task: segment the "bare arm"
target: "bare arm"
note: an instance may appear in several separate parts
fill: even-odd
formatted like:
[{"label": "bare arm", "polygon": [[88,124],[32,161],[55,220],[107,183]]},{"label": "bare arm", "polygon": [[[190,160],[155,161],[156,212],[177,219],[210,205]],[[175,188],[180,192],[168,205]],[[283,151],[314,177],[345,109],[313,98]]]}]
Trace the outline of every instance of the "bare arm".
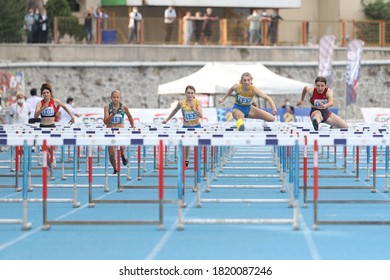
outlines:
[{"label": "bare arm", "polygon": [[[196,115],[200,118],[204,117],[203,116],[202,111],[202,107],[200,103],[199,103],[194,97],[193,102],[191,102],[190,107]],[[198,103],[197,104],[196,108],[195,109],[194,102]]]},{"label": "bare arm", "polygon": [[299,101],[298,100],[296,104],[299,108],[304,102],[304,99],[307,93],[311,93],[313,92],[313,88],[308,86],[305,86],[302,91],[300,100]]},{"label": "bare arm", "polygon": [[165,124],[180,110],[181,106],[181,102],[178,102],[177,106],[173,109],[169,116],[164,120],[163,121],[162,123]]},{"label": "bare arm", "polygon": [[321,102],[319,102],[319,104],[318,108],[322,109],[326,109],[332,107],[334,105],[333,92],[332,90],[328,89],[326,95],[326,96],[328,100],[329,101],[325,104],[324,104]]},{"label": "bare arm", "polygon": [[55,99],[55,102],[67,112],[71,118],[70,122],[72,125],[75,121],[74,117],[72,113],[67,106],[58,99]]},{"label": "bare arm", "polygon": [[277,110],[273,100],[270,96],[267,95],[259,89],[258,88],[254,88],[254,90],[255,94],[261,98],[262,98],[268,102],[271,106],[272,110],[272,114],[275,115],[277,112]]},{"label": "bare arm", "polygon": [[35,110],[34,118],[38,118],[43,110],[48,107],[46,103],[45,103],[43,107],[41,104],[41,102],[38,102]]},{"label": "bare arm", "polygon": [[121,106],[123,107],[123,109],[129,120],[131,127],[134,128],[134,120],[127,106],[125,105]]},{"label": "bare arm", "polygon": [[236,84],[232,86],[223,97],[218,100],[218,101],[220,104],[224,102],[226,98],[232,94],[232,92],[236,91],[239,85],[237,84]]},{"label": "bare arm", "polygon": [[107,125],[115,115],[117,111],[118,110],[113,109],[113,110],[112,114],[109,114],[109,106],[107,103],[104,108],[104,124],[106,124]]}]

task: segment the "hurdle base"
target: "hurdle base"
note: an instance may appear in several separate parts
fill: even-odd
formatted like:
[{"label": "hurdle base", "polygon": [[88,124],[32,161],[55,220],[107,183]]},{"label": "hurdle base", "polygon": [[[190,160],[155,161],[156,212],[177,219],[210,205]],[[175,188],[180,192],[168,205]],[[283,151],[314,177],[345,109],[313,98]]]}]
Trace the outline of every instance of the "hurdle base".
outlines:
[{"label": "hurdle base", "polygon": [[32,227],[32,223],[28,223],[23,225],[22,226],[22,230],[26,231],[31,229]]}]

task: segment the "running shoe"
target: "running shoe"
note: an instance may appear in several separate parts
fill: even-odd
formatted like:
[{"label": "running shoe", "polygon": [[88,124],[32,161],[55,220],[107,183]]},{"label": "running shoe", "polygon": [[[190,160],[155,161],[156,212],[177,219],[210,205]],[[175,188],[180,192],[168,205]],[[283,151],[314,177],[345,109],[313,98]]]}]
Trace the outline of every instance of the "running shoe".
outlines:
[{"label": "running shoe", "polygon": [[319,125],[317,119],[313,119],[312,121],[312,125],[313,125],[315,131],[318,131],[319,127]]},{"label": "running shoe", "polygon": [[125,166],[129,163],[128,162],[127,158],[123,155],[121,156],[123,165]]},{"label": "running shoe", "polygon": [[236,124],[237,129],[240,131],[244,131],[245,129],[244,121],[241,119],[239,119]]},{"label": "running shoe", "polygon": [[189,165],[189,161],[187,160],[185,161],[185,165],[184,169],[187,170]]},{"label": "running shoe", "polygon": [[114,169],[113,174],[117,174],[117,170]]}]

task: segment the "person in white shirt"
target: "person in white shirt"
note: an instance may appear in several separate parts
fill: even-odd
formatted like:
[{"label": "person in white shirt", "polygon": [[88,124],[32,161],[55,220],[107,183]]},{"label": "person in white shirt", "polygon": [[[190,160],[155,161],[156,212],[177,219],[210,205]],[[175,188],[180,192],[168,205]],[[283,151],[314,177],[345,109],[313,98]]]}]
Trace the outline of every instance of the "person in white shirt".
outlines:
[{"label": "person in white shirt", "polygon": [[[74,98],[70,97],[68,97],[66,101],[66,106],[74,116],[78,117],[82,117],[81,116],[74,107]],[[60,116],[59,118],[59,122],[63,124],[69,124],[69,123],[71,120],[71,118],[67,112],[62,108],[59,109]]]},{"label": "person in white shirt", "polygon": [[170,42],[171,40],[173,29],[173,24],[177,17],[175,9],[174,10],[172,6],[170,6],[165,10],[164,15],[164,22],[166,27],[166,31],[165,42],[166,43]]},{"label": "person in white shirt", "polygon": [[28,103],[33,110],[30,115],[29,118],[34,118],[35,109],[37,104],[38,103],[43,99],[37,95],[37,90],[36,88],[32,88],[30,91],[31,98],[30,96],[26,101],[26,103]]},{"label": "person in white shirt", "polygon": [[128,14],[130,19],[129,22],[129,26],[128,26],[130,30],[129,32],[129,36],[128,43],[130,43],[131,44],[135,39],[136,43],[139,43],[138,33],[139,33],[141,21],[142,21],[142,15],[139,11],[138,13],[138,7],[133,7],[132,12]]},{"label": "person in white shirt", "polygon": [[25,103],[25,98],[24,94],[20,93],[18,93],[16,97],[17,97],[17,102],[11,105],[9,113],[12,120],[12,124],[28,124],[29,122],[29,117],[31,113],[33,110],[30,105],[26,102]]}]

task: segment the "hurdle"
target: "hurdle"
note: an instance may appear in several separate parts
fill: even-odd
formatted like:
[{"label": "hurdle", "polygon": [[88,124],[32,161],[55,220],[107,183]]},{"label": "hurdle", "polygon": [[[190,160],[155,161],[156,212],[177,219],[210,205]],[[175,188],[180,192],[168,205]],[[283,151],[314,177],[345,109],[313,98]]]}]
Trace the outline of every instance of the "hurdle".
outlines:
[{"label": "hurdle", "polygon": [[[182,172],[182,164],[179,164],[178,175],[179,177],[178,182],[179,188],[178,195],[179,199],[178,212],[178,217],[177,230],[183,230],[185,224],[292,224],[295,230],[299,229],[298,222],[298,172],[299,168],[298,167],[299,154],[298,141],[294,145],[294,156],[290,156],[291,166],[291,171],[294,177],[294,189],[290,192],[294,194],[293,209],[293,217],[290,219],[260,219],[262,218],[254,219],[234,219],[230,218],[222,219],[209,218],[199,219],[184,219],[181,205],[183,201],[181,193],[182,184],[180,176]],[[289,199],[214,199],[200,199],[200,186],[197,189],[197,207],[200,207],[202,202],[227,203],[284,203],[289,202]],[[210,139],[211,141],[199,139],[199,144],[218,145],[217,143],[212,143],[214,139]],[[181,152],[182,142],[181,140],[179,143],[179,161],[183,163],[183,153]],[[235,139],[234,144],[239,145],[244,143],[248,144],[248,142],[242,142],[238,139]],[[200,185],[200,172],[197,173],[197,184]],[[277,144],[274,142],[267,142],[265,138],[263,144]],[[225,138],[223,142],[228,143],[234,142]],[[253,141],[251,145],[255,143],[258,145],[262,142]],[[295,139],[289,139],[290,144]],[[198,149],[198,159],[200,156],[200,152]],[[218,144],[222,146],[222,143]]]},{"label": "hurdle", "polygon": [[[159,209],[158,213],[159,215],[159,220],[100,220],[102,221],[94,220],[69,220],[65,221],[53,220],[48,220],[47,216],[48,212],[47,205],[47,166],[43,165],[43,185],[44,189],[43,196],[43,223],[42,230],[49,230],[52,225],[158,225],[160,229],[164,229],[163,220],[164,188],[163,171],[163,141],[159,139],[159,181],[158,200],[130,200],[120,199],[122,200],[114,199],[98,199],[94,200],[92,197],[92,149],[91,145],[88,150],[89,152],[88,159],[89,171],[89,175],[88,179],[89,183],[89,188],[88,207],[93,208],[97,204],[124,204],[159,204]],[[46,140],[43,140],[43,154],[45,158],[47,155],[47,144]],[[121,142],[126,141],[126,139],[120,139],[112,142]],[[121,143],[114,143],[120,147]],[[119,156],[121,150],[117,148]],[[77,144],[75,140],[73,144]],[[120,162],[119,167],[120,169]]]},{"label": "hurdle", "polygon": [[[21,200],[15,202],[22,202],[22,218],[20,219],[0,219],[0,224],[21,224],[22,226],[22,230],[27,230],[31,229],[32,225],[28,220],[28,198],[27,194],[28,190],[27,177],[27,160],[23,161],[24,170],[23,175],[23,181],[22,194],[23,196]],[[27,143],[25,140],[24,145],[24,154],[27,154]],[[0,202],[14,202],[9,199],[5,200],[0,198]],[[0,139],[0,145],[3,144],[1,143],[3,139]]]}]

